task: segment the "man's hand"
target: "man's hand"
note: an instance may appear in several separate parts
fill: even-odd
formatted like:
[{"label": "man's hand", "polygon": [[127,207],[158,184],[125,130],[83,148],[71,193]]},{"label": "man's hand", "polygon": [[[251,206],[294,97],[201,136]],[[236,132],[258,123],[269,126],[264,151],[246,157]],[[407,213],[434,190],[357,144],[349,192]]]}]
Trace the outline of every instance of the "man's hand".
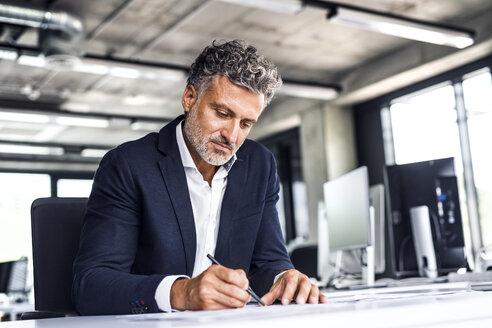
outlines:
[{"label": "man's hand", "polygon": [[292,269],[283,273],[272,287],[269,292],[262,297],[262,301],[267,305],[272,304],[276,299],[280,299],[282,304],[285,305],[289,304],[295,297],[295,302],[298,304],[305,304],[306,302],[314,304],[320,303],[326,303],[327,301],[326,297],[321,293],[319,291],[318,287],[312,284],[307,276],[294,269]]},{"label": "man's hand", "polygon": [[200,275],[192,279],[180,279],[175,281],[171,288],[170,299],[172,308],[176,310],[213,310],[243,307],[249,300],[250,296],[246,290],[249,284],[248,280],[244,271],[230,269],[223,266],[216,265],[212,265]]}]

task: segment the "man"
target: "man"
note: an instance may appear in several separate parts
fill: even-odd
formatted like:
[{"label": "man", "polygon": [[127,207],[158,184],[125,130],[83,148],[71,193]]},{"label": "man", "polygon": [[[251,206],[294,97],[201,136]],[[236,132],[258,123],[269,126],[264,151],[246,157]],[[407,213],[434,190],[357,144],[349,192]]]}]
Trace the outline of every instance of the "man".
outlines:
[{"label": "man", "polygon": [[[275,66],[257,53],[255,48],[238,41],[214,44],[204,49],[192,66],[188,82],[181,99],[185,114],[167,125],[158,133],[152,133],[138,140],[126,143],[109,152],[102,160],[95,177],[81,236],[80,249],[74,264],[73,294],[76,307],[81,314],[117,314],[121,313],[236,308],[244,306],[251,298],[245,289],[250,285],[268,306],[277,298],[287,305],[293,299],[298,303],[326,301],[324,297],[308,278],[293,268],[284,245],[275,206],[278,199],[279,185],[274,158],[264,147],[245,138],[281,83]],[[206,254],[211,254],[224,266],[211,264]]]}]

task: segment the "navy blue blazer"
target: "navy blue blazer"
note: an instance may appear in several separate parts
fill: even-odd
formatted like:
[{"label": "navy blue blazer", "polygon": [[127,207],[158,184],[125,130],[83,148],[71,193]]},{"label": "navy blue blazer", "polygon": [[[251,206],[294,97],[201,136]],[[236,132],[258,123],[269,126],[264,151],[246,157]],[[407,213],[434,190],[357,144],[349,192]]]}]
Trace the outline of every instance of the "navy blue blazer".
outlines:
[{"label": "navy blue blazer", "polygon": [[[81,234],[80,247],[74,263],[73,297],[77,310],[83,315],[132,313],[137,309],[147,312],[159,312],[154,296],[157,286],[165,276],[180,274],[192,275],[195,260],[196,242],[194,219],[185,175],[176,140],[176,126],[184,117],[180,116],[156,133],[152,133],[138,140],[125,143],[107,153],[102,160],[96,173]],[[237,160],[229,172],[226,191],[223,199],[215,258],[224,266],[243,269],[249,276],[251,287],[261,296],[268,291],[276,274],[293,267],[286,251],[275,205],[278,199],[279,184],[274,157],[265,147],[247,139],[237,152]]]}]

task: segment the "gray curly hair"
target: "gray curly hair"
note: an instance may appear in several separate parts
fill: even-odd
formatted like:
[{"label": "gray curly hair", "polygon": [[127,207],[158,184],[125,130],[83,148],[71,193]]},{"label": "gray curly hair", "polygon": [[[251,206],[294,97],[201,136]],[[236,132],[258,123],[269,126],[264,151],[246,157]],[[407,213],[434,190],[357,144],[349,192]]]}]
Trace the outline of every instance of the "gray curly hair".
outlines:
[{"label": "gray curly hair", "polygon": [[275,65],[271,61],[257,53],[257,49],[241,40],[223,41],[219,42],[213,41],[212,45],[206,47],[191,66],[187,84],[195,87],[200,94],[207,89],[212,78],[217,75],[221,75],[226,76],[229,80],[237,85],[244,87],[256,94],[263,94],[265,99],[265,108],[273,97],[275,92],[282,84],[282,80]]}]

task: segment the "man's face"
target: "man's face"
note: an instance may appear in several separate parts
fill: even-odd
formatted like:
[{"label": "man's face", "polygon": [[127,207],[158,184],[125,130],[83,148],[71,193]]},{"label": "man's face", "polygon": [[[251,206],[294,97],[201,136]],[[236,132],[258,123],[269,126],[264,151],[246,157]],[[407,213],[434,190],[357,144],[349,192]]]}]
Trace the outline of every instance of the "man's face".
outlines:
[{"label": "man's face", "polygon": [[210,82],[209,86],[198,99],[198,95],[193,86],[188,86],[183,95],[182,102],[184,110],[188,113],[184,127],[184,134],[191,146],[190,152],[196,163],[198,154],[206,163],[216,166],[224,165],[235,153],[245,140],[252,126],[257,120],[262,110],[264,103],[264,95],[256,94],[240,86],[234,84],[226,76],[216,76]]}]

